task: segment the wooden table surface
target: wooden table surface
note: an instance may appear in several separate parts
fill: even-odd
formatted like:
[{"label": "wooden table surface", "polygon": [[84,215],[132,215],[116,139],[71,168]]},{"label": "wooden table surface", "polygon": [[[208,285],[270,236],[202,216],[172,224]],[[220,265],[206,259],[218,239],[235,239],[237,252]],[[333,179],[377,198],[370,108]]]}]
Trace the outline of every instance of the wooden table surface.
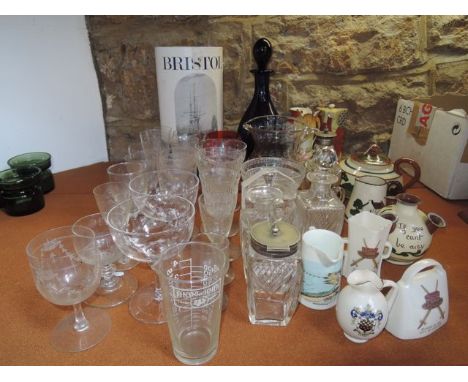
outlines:
[{"label": "wooden table surface", "polygon": [[[468,226],[457,215],[458,211],[468,207],[468,201],[446,201],[424,187],[420,186],[410,190],[422,199],[421,209],[426,212],[435,211],[447,220],[447,228],[437,231],[430,247],[423,257],[438,260],[444,267],[448,276],[450,303],[449,319],[446,325],[426,338],[405,341],[394,337],[387,331],[365,344],[354,344],[344,337],[335,317],[335,310],[315,311],[300,305],[288,327],[272,327],[249,324],[246,300],[246,286],[243,275],[241,258],[233,263],[236,279],[226,290],[229,297],[229,306],[222,316],[219,351],[208,365],[468,365],[467,323],[468,307]],[[46,205],[41,211],[25,217],[10,217],[0,210],[0,286],[0,365],[180,365],[173,355],[167,325],[149,325],[140,323],[131,317],[126,304],[107,310],[112,320],[112,327],[108,336],[95,347],[81,353],[61,353],[54,350],[49,343],[50,332],[60,319],[72,312],[72,308],[53,305],[39,295],[34,284],[24,249],[30,239],[43,231],[56,227],[73,224],[78,218],[98,211],[92,192],[93,187],[107,181],[105,170],[109,163],[100,163],[55,174],[56,189],[45,196]],[[382,278],[398,281],[406,268],[385,262],[382,267]],[[139,265],[131,271],[138,279],[141,286],[151,283],[154,275],[147,265]],[[237,236],[232,245],[239,245]]]}]

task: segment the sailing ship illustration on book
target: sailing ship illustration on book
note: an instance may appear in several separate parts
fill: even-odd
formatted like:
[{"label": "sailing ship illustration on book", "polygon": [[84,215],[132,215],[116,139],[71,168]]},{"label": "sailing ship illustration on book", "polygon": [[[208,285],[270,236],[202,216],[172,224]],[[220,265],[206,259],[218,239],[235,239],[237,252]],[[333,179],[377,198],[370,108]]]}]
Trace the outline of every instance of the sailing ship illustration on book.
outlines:
[{"label": "sailing ship illustration on book", "polygon": [[216,97],[216,88],[211,78],[203,74],[194,74],[182,78],[177,85],[174,93],[175,101],[176,127],[178,136],[191,135],[214,130],[217,130],[217,108],[213,101]]}]

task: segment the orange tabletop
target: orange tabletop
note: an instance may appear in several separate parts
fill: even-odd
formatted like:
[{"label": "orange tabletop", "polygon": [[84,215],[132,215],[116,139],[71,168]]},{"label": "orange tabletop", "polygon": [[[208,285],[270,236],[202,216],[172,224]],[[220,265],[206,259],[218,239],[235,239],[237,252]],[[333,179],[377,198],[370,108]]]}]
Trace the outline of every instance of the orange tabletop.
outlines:
[{"label": "orange tabletop", "polygon": [[[300,305],[288,327],[272,327],[249,324],[246,300],[246,289],[241,258],[233,263],[236,279],[226,289],[230,303],[222,316],[219,351],[208,365],[468,365],[467,323],[468,301],[466,294],[468,287],[468,226],[456,215],[460,210],[468,208],[468,201],[446,201],[425,187],[416,187],[410,191],[422,199],[421,209],[426,212],[433,211],[442,215],[447,221],[447,228],[437,231],[430,247],[423,257],[438,260],[447,271],[450,300],[450,312],[447,324],[428,337],[415,340],[400,340],[386,331],[366,344],[354,344],[344,337],[335,317],[335,310],[315,311]],[[41,232],[56,227],[73,224],[78,218],[98,211],[92,192],[93,187],[108,180],[105,170],[109,163],[99,163],[93,165],[55,174],[56,189],[45,196],[46,204],[41,211],[25,217],[10,217],[0,210],[0,281],[1,285],[0,310],[0,365],[181,365],[173,355],[167,325],[149,325],[140,323],[129,315],[127,303],[107,310],[112,320],[112,327],[108,336],[95,347],[81,353],[61,353],[54,350],[49,343],[50,333],[57,322],[72,311],[72,307],[60,307],[52,304],[39,295],[34,284],[24,249],[30,239]],[[382,278],[398,281],[406,268],[385,262],[382,267]],[[131,271],[138,279],[141,286],[152,282],[153,273],[147,265],[139,265]],[[234,237],[233,245],[239,245],[239,238]]]}]

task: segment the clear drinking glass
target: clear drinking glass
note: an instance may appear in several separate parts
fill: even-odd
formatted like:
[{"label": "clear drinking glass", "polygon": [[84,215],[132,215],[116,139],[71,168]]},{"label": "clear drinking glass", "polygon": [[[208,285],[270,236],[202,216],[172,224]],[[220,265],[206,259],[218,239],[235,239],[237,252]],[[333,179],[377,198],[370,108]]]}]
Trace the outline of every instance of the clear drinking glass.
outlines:
[{"label": "clear drinking glass", "polygon": [[196,174],[188,171],[176,169],[166,169],[168,170],[151,171],[140,174],[130,181],[129,186],[130,193],[132,197],[136,197],[161,193],[180,196],[189,200],[195,205],[198,196],[199,180]]},{"label": "clear drinking glass", "polygon": [[171,169],[178,169],[188,171],[196,174],[197,170],[196,157],[196,151],[195,146],[188,143],[175,143],[177,144],[162,145],[158,154],[158,169],[162,170]]},{"label": "clear drinking glass", "polygon": [[147,170],[146,162],[144,161],[133,160],[135,161],[117,163],[112,165],[107,168],[107,172],[109,181],[114,182],[125,182],[127,183],[137,175]]},{"label": "clear drinking glass", "polygon": [[206,139],[199,142],[196,147],[197,151],[197,165],[200,172],[207,168],[215,166],[218,167],[228,167],[238,172],[240,172],[241,165],[245,159],[247,145],[240,140],[235,139],[214,138],[216,139]]},{"label": "clear drinking glass", "polygon": [[214,357],[218,349],[223,286],[223,282],[228,262],[226,257],[217,247],[210,244],[198,242],[188,242],[175,245],[168,248],[152,266],[160,277],[164,298],[164,304],[174,355],[181,362],[190,365],[199,365],[207,362]]},{"label": "clear drinking glass", "polygon": [[[175,244],[188,241],[192,234],[195,211],[193,204],[188,200],[178,196],[162,194],[156,194],[131,198],[117,205],[109,211],[107,220],[116,245],[130,257],[136,261],[149,264],[157,260],[162,251]],[[134,294],[129,303],[129,311],[134,318],[145,323],[161,324],[165,322],[164,314],[162,308],[162,295],[157,276],[154,284],[140,289]]]},{"label": "clear drinking glass", "polygon": [[[107,215],[111,208],[121,202],[130,198],[130,192],[127,181],[123,181],[121,182],[107,182],[96,186],[93,190],[94,197],[99,210],[104,220],[107,220]],[[130,259],[124,252],[124,256],[115,263],[116,271],[126,271],[131,269],[138,265],[137,261]]]},{"label": "clear drinking glass", "polygon": [[[222,253],[228,260],[230,263],[229,253],[230,253],[229,249],[230,245],[229,239],[222,235],[216,233],[208,232],[201,232],[192,236],[191,241],[196,242],[201,242],[211,244],[218,248]],[[234,280],[234,276],[232,270],[229,265],[229,268],[226,273],[223,283],[224,287],[230,284]],[[222,307],[223,312],[227,307],[229,299],[227,295],[224,290],[223,294]],[[233,276],[228,276],[229,272],[231,272]]]},{"label": "clear drinking glass", "polygon": [[149,165],[149,169],[154,170],[158,170],[158,157],[160,149],[162,143],[161,136],[161,131],[158,127],[141,131],[139,135],[144,154],[146,160]]},{"label": "clear drinking glass", "polygon": [[198,198],[198,203],[203,230],[203,231],[216,233],[228,237],[229,232],[232,224],[235,202],[234,203],[228,194],[225,198],[217,197],[216,200],[211,200],[209,207],[207,204],[205,195],[201,194]]},{"label": "clear drinking glass", "polygon": [[[199,174],[203,193],[206,196],[204,200],[208,210],[213,216],[221,214],[224,215],[231,215],[235,208],[237,201],[238,189],[239,173],[232,169],[225,167],[210,167],[202,170]],[[220,206],[225,202],[225,207],[219,210]]]},{"label": "clear drinking glass", "polygon": [[313,142],[313,137],[314,129],[310,128],[299,120],[289,116],[269,115],[252,118],[243,125],[246,130],[251,133],[254,141],[254,149],[250,157],[277,157],[293,159],[295,160],[300,158],[303,150],[302,146],[309,141]]},{"label": "clear drinking glass", "polygon": [[38,235],[29,242],[26,248],[29,263],[37,289],[44,298],[55,304],[64,306],[73,305],[74,313],[61,320],[53,330],[51,340],[53,346],[59,351],[76,352],[88,349],[100,342],[109,332],[111,325],[110,317],[104,310],[88,307],[83,310],[80,303],[90,297],[98,287],[101,275],[100,254],[95,249],[95,240],[93,230],[77,225],[73,231],[72,225],[48,230]]},{"label": "clear drinking glass", "polygon": [[121,304],[126,301],[134,294],[138,287],[138,282],[136,278],[129,273],[120,272],[116,276],[116,270],[113,264],[119,260],[124,256],[123,252],[115,245],[106,222],[100,213],[96,213],[79,218],[73,225],[73,229],[77,230],[81,227],[86,227],[93,231],[95,240],[96,250],[101,255],[101,276],[100,285],[92,296],[84,302],[88,305],[103,308],[110,308]]}]

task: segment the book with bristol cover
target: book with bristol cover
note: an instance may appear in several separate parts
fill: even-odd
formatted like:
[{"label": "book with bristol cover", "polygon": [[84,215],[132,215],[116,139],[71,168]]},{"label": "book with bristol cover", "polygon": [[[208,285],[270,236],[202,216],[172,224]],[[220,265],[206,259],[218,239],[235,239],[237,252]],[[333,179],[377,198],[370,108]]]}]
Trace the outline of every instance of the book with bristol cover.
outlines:
[{"label": "book with bristol cover", "polygon": [[171,141],[177,138],[183,138],[195,134],[223,129],[223,54],[222,47],[155,47],[156,69],[161,129],[161,133],[163,141]]}]

